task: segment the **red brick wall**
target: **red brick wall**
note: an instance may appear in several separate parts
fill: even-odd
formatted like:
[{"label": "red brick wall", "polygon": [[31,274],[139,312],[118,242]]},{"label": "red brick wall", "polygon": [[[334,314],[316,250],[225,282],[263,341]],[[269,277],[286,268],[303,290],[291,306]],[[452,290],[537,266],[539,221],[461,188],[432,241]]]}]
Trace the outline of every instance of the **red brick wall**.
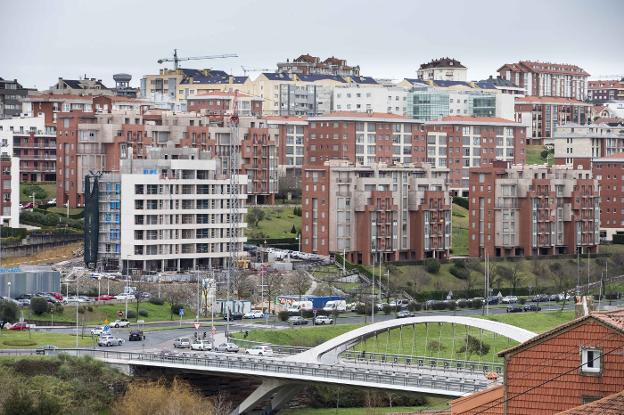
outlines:
[{"label": "red brick wall", "polygon": [[[621,391],[624,387],[624,352],[624,335],[590,319],[564,332],[506,357],[506,369],[505,390],[507,402],[506,413],[510,415],[541,414],[554,414],[582,404],[584,397],[602,397]],[[603,354],[601,375],[583,375],[577,367],[581,365],[580,352],[582,347],[595,347],[601,349]],[[615,348],[620,348],[615,352],[604,356]]]},{"label": "red brick wall", "polygon": [[601,227],[623,227],[624,215],[621,213],[624,208],[624,176],[624,162],[593,162],[593,173],[595,177],[600,175],[601,217]]}]

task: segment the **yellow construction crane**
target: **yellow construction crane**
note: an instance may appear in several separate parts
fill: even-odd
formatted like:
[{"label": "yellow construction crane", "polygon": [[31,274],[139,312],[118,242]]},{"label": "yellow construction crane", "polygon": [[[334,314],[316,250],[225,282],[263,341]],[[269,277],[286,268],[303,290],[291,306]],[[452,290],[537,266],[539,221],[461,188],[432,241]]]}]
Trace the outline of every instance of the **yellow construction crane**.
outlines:
[{"label": "yellow construction crane", "polygon": [[178,57],[177,53],[177,49],[174,49],[173,58],[162,58],[157,61],[160,64],[167,62],[174,62],[174,69],[178,70],[179,62],[183,61],[198,60],[204,60],[224,58],[238,57],[238,54],[228,54],[214,55],[191,57]]}]

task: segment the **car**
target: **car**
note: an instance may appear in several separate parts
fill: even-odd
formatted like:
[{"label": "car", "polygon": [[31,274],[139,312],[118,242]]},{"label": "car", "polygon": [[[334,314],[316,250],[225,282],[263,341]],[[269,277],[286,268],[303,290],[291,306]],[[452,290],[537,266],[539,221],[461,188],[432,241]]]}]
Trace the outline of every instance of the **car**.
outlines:
[{"label": "car", "polygon": [[539,305],[535,304],[528,304],[523,307],[523,308],[525,312],[534,311],[536,312],[541,310],[541,308]]},{"label": "car", "polygon": [[259,310],[252,310],[249,312],[244,314],[243,317],[245,319],[250,319],[263,318],[264,316],[263,312]]},{"label": "car", "polygon": [[120,338],[115,337],[111,335],[100,335],[98,342],[97,341],[98,346],[104,346],[108,347],[115,346],[120,346],[123,344],[124,340]]},{"label": "car", "polygon": [[320,316],[315,317],[313,321],[315,325],[322,325],[329,324],[333,324],[333,319],[327,316],[323,315],[318,315]]},{"label": "car", "polygon": [[53,297],[60,302],[64,301],[63,300],[63,295],[61,293],[57,292],[50,292],[49,295]]},{"label": "car", "polygon": [[293,325],[307,325],[308,323],[308,321],[302,317],[300,316],[292,316],[288,318],[287,323]]},{"label": "car", "polygon": [[[236,320],[242,320],[243,318],[243,313],[233,312],[231,312],[229,316],[229,321]],[[228,318],[227,314],[224,314],[223,318],[225,319],[223,320],[228,320]]]},{"label": "car", "polygon": [[108,295],[101,295],[95,298],[96,301],[107,301],[114,300],[115,298],[114,296]]},{"label": "car", "polygon": [[518,300],[517,296],[506,296],[502,298],[501,303],[506,304],[514,304],[518,302]]},{"label": "car", "polygon": [[119,300],[133,300],[136,298],[134,294],[124,293],[122,293],[115,296],[114,299]]},{"label": "car", "polygon": [[53,199],[49,199],[47,202],[48,205],[56,205],[56,198],[51,198]]},{"label": "car", "polygon": [[215,347],[215,351],[220,352],[226,352],[237,353],[239,352],[239,348],[236,344],[232,343],[223,343]]},{"label": "car", "polygon": [[144,299],[148,299],[152,297],[152,294],[148,292],[142,292],[140,295],[140,297]]},{"label": "car", "polygon": [[53,296],[52,295],[48,295],[44,297],[47,301],[48,303],[53,304],[58,304],[62,302],[60,301]]},{"label": "car", "polygon": [[113,327],[117,328],[124,327],[128,327],[129,325],[129,321],[126,319],[119,319],[110,323],[110,326]]},{"label": "car", "polygon": [[34,205],[33,204],[32,202],[27,202],[29,203],[26,203],[22,205],[20,203],[20,209],[32,209]]},{"label": "car", "polygon": [[88,301],[85,298],[76,296],[69,296],[71,297],[66,297],[63,302],[66,304],[73,303],[84,303]]},{"label": "car", "polygon": [[103,334],[104,332],[104,326],[98,326],[90,330],[91,335],[94,336],[99,336]]},{"label": "car", "polygon": [[495,305],[499,304],[500,298],[496,296],[491,296],[487,298],[487,301],[488,305]]},{"label": "car", "polygon": [[22,307],[29,306],[31,302],[31,300],[26,298],[21,299],[17,300],[18,304]]},{"label": "car", "polygon": [[129,334],[129,341],[140,341],[145,340],[145,336],[143,331],[137,330],[131,330]]},{"label": "car", "polygon": [[513,313],[520,312],[524,311],[522,306],[517,305],[510,305],[506,308],[506,312],[509,313]]},{"label": "car", "polygon": [[190,345],[191,350],[200,351],[211,351],[212,349],[212,344],[210,341],[204,340],[196,340]]},{"label": "car", "polygon": [[50,351],[54,351],[58,349],[58,347],[53,345],[46,345],[42,347],[37,349],[36,349],[35,353],[39,355],[43,355],[47,353],[46,352]]},{"label": "car", "polygon": [[402,310],[398,312],[396,317],[399,318],[405,318],[412,317],[413,315],[410,311],[406,310]]},{"label": "car", "polygon": [[548,302],[549,300],[549,296],[544,294],[538,294],[534,296],[533,296],[531,300],[533,302]]},{"label": "car", "polygon": [[19,331],[28,330],[29,328],[27,323],[25,322],[18,322],[13,324],[7,329],[10,330]]},{"label": "car", "polygon": [[173,344],[174,348],[190,348],[191,346],[191,342],[190,338],[186,337],[179,337],[174,340]]},{"label": "car", "polygon": [[560,299],[558,294],[553,294],[549,296],[549,301],[556,302],[560,300],[558,299]]},{"label": "car", "polygon": [[273,351],[271,347],[266,345],[258,345],[251,348],[246,349],[245,353],[250,355],[265,356],[271,356],[273,355]]}]

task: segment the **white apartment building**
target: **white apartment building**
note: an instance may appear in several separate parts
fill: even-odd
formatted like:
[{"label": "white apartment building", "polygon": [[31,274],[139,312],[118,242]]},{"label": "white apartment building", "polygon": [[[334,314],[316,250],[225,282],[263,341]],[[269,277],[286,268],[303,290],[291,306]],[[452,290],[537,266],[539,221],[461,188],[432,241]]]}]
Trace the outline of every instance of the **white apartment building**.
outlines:
[{"label": "white apartment building", "polygon": [[[107,238],[119,241],[118,256],[121,269],[125,272],[136,268],[148,272],[181,271],[212,267],[220,268],[226,265],[232,249],[238,258],[244,256],[243,245],[246,240],[244,233],[245,227],[247,176],[238,175],[239,199],[237,234],[234,246],[230,246],[231,219],[230,214],[230,180],[218,172],[218,161],[210,157],[208,153],[192,148],[150,148],[146,159],[123,159],[118,177],[120,194],[115,198],[119,204],[119,231],[110,226],[109,234],[100,231],[99,244],[106,251]],[[107,219],[115,222],[117,218],[113,212],[104,210],[100,214],[100,228],[106,226]],[[113,196],[118,185],[111,183]]]},{"label": "white apartment building", "polygon": [[406,111],[406,106],[407,92],[404,88],[383,86],[363,87],[350,85],[333,88],[333,111],[350,111],[363,112],[386,113],[401,115],[405,115]]},{"label": "white apartment building", "polygon": [[624,152],[624,127],[614,127],[604,124],[585,124],[581,125],[574,123],[570,123],[556,127],[553,140],[554,144],[554,156],[556,164],[563,164],[576,167],[581,166],[587,169],[591,168],[591,163],[593,159],[611,156],[614,154]]},{"label": "white apartment building", "polygon": [[465,81],[467,80],[467,68],[463,65],[458,60],[450,58],[441,58],[439,59],[435,59],[427,63],[421,64],[417,72],[418,79],[425,80]]}]

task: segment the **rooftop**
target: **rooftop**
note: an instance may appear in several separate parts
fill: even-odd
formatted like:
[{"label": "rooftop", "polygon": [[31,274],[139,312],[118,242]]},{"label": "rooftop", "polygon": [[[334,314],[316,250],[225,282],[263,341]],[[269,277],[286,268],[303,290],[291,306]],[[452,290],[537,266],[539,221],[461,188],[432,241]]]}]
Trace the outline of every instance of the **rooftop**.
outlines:
[{"label": "rooftop", "polygon": [[505,64],[498,69],[498,72],[507,69],[518,72],[527,72],[559,74],[579,75],[584,76],[589,76],[591,75],[578,66],[570,64],[562,64],[546,62],[532,61],[520,61],[516,63]]},{"label": "rooftop", "polygon": [[515,100],[516,103],[532,103],[555,104],[570,104],[577,105],[590,106],[592,105],[576,99],[561,97],[539,96],[526,96],[524,97],[516,97]]},{"label": "rooftop", "polygon": [[603,398],[559,413],[559,415],[620,415],[624,414],[624,390],[621,392],[609,395]]},{"label": "rooftop", "polygon": [[504,124],[517,126],[521,126],[521,124],[516,122],[513,120],[497,117],[484,117],[462,116],[446,116],[439,119],[428,122],[426,124],[452,124],[459,123],[482,124]]},{"label": "rooftop", "polygon": [[451,58],[446,57],[444,58],[434,59],[429,62],[420,65],[420,69],[439,68],[461,68],[465,69],[466,67],[461,64],[458,60]]},{"label": "rooftop", "polygon": [[402,115],[388,113],[368,112],[342,111],[320,115],[315,117],[310,117],[309,120],[343,119],[364,119],[387,120],[392,120],[390,121],[398,120],[410,122],[418,122],[413,119]]}]

